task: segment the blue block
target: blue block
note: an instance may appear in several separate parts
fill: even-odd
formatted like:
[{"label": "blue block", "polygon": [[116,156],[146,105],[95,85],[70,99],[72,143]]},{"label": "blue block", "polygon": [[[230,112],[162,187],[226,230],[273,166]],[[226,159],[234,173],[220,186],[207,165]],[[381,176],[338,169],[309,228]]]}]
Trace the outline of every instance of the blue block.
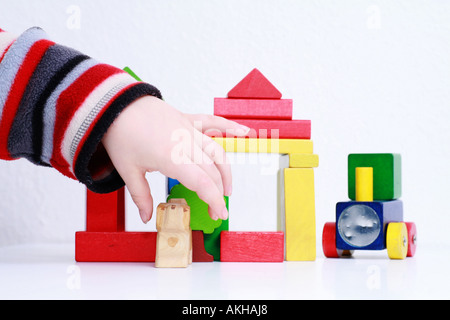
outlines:
[{"label": "blue block", "polygon": [[388,223],[393,222],[403,222],[403,203],[400,199],[390,201],[356,202],[357,201],[341,202],[337,203],[336,208],[336,248],[343,250],[381,250],[386,249],[386,231]]},{"label": "blue block", "polygon": [[168,177],[167,180],[167,195],[169,195],[171,191],[172,187],[178,184],[180,184],[180,182],[178,180],[174,179]]}]

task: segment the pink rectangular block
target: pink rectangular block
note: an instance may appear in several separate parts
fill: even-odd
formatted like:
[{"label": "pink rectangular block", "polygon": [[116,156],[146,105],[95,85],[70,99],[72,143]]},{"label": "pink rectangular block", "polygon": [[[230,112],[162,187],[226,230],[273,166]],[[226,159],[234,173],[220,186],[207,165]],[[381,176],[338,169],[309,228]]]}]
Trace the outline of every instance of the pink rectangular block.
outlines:
[{"label": "pink rectangular block", "polygon": [[284,262],[284,232],[252,232],[230,231],[221,231],[220,248],[220,260],[224,262]]},{"label": "pink rectangular block", "polygon": [[231,119],[237,118],[250,119],[278,119],[291,120],[293,112],[293,103],[292,99],[243,99],[221,98],[214,98],[214,115],[215,115]]},{"label": "pink rectangular block", "polygon": [[[263,119],[259,120],[247,119],[230,119],[238,123],[246,126],[251,129],[247,136],[251,138],[297,139],[311,139],[311,120],[269,120]],[[234,137],[222,132],[218,132],[213,130],[207,130],[205,134],[216,137]]]}]

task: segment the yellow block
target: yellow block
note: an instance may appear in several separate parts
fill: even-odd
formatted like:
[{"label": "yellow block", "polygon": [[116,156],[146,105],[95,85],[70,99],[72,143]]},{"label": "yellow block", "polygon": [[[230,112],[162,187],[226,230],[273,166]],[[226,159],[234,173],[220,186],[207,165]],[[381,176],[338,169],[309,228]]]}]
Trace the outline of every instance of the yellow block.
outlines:
[{"label": "yellow block", "polygon": [[407,255],[408,247],[408,234],[406,224],[402,222],[396,223],[389,223],[387,228],[386,239],[386,244],[388,255],[390,259],[405,259]]},{"label": "yellow block", "polygon": [[227,138],[213,137],[214,140],[223,147],[226,152],[260,153],[296,154],[312,154],[313,150],[313,144],[312,140],[300,139],[271,139],[249,138]]},{"label": "yellow block", "polygon": [[313,168],[284,168],[285,198],[285,228],[286,250],[286,261],[314,261],[316,258],[316,234],[315,211],[314,174]]},{"label": "yellow block", "polygon": [[319,163],[319,158],[317,154],[289,154],[289,167],[292,168],[311,168],[318,167]]},{"label": "yellow block", "polygon": [[355,185],[356,201],[373,201],[373,167],[355,167]]}]

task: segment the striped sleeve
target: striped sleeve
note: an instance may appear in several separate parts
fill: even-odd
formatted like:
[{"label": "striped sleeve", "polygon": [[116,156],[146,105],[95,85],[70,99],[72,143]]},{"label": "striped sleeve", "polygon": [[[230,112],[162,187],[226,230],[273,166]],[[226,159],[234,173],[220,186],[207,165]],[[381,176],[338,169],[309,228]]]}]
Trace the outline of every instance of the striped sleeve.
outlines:
[{"label": "striped sleeve", "polygon": [[28,30],[18,37],[0,29],[0,158],[6,160],[25,158],[38,165],[53,167],[66,176],[79,181],[95,192],[104,193],[111,192],[125,185],[115,169],[100,142],[109,127],[124,108],[137,99],[146,95],[162,98],[158,89],[147,83],[138,81],[122,70],[99,62],[75,50],[52,42],[42,29],[36,27]]}]

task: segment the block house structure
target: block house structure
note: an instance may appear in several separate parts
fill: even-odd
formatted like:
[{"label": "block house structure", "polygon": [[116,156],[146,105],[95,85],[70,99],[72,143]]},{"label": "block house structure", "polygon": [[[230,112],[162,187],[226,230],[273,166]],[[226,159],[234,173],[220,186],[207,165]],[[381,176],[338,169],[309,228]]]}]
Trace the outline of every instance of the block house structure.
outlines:
[{"label": "block house structure", "polygon": [[[314,175],[314,168],[318,167],[318,155],[313,153],[313,142],[311,138],[311,120],[293,120],[293,99],[284,99],[276,87],[257,69],[253,70],[229,92],[226,98],[214,98],[214,114],[237,122],[251,128],[247,137],[236,137],[212,132],[207,133],[228,152],[261,153],[274,153],[289,156],[289,167],[280,169],[281,183],[277,185],[283,198],[281,214],[282,230],[252,231],[241,232],[229,230],[227,221],[213,222],[207,215],[207,206],[192,192],[173,179],[167,178],[168,201],[172,198],[185,198],[191,211],[193,262],[220,261],[241,262],[312,261],[316,260],[316,233]],[[77,261],[123,261],[150,262],[155,261],[155,253],[157,232],[126,232],[124,224],[124,188],[110,194],[100,195],[87,191],[87,216],[86,231],[76,232],[76,250],[75,255]],[[205,227],[195,228],[196,223]],[[226,196],[227,206],[229,200]]]}]

